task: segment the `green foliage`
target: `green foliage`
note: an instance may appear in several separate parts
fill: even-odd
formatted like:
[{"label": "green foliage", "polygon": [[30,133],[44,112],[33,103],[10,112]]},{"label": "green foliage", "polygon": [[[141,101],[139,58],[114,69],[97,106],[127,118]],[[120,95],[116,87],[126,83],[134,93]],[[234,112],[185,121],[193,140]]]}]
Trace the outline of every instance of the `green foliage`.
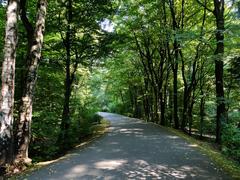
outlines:
[{"label": "green foliage", "polygon": [[240,148],[239,150],[240,144],[240,128],[233,124],[226,124],[223,131],[223,147],[222,149],[225,154],[230,156],[237,161],[240,162]]},{"label": "green foliage", "polygon": [[[35,94],[33,119],[32,130],[33,134],[32,138],[32,142],[30,145],[30,155],[34,161],[44,160],[48,160],[54,157],[59,153],[58,149],[55,145],[57,139],[56,139],[60,130],[60,122],[62,110],[63,98],[63,81],[64,75],[61,70],[57,68],[54,64],[47,66],[43,64],[39,70],[39,76]],[[59,91],[54,91],[57,89]]]},{"label": "green foliage", "polygon": [[[214,16],[211,12],[207,11],[196,1],[185,1],[183,10],[182,1],[174,1],[175,5],[174,9],[176,18],[178,22],[178,28],[173,29],[171,15],[170,4],[165,1],[152,1],[142,0],[138,1],[117,1],[119,5],[118,13],[114,16],[113,20],[116,32],[125,38],[121,43],[126,46],[117,46],[118,52],[112,59],[108,59],[105,64],[105,68],[106,75],[103,82],[106,86],[104,99],[107,99],[108,104],[107,106],[110,111],[135,116],[140,113],[143,118],[148,116],[140,112],[145,110],[146,101],[147,99],[150,107],[150,117],[153,114],[161,115],[160,105],[155,104],[154,87],[158,92],[164,90],[157,88],[160,80],[157,76],[167,78],[162,81],[168,84],[166,92],[167,96],[165,113],[167,118],[167,124],[172,126],[173,122],[173,99],[172,84],[173,77],[171,64],[176,65],[176,62],[172,63],[174,56],[174,41],[178,42],[181,53],[178,62],[178,111],[180,123],[183,121],[182,116],[183,112],[184,90],[188,89],[192,80],[196,80],[196,86],[191,89],[190,96],[192,96],[193,106],[191,114],[192,118],[191,123],[191,128],[198,133],[203,129],[203,134],[208,136],[213,142],[216,131],[216,96],[214,59],[215,61],[214,51],[216,47],[215,34],[216,25]],[[227,6],[226,7],[225,25],[226,29],[224,33],[225,37],[224,41],[225,49],[224,60],[225,96],[222,100],[227,103],[229,115],[229,121],[223,132],[223,150],[230,156],[239,161],[239,155],[240,147],[238,142],[240,138],[238,125],[239,123],[239,78],[239,21],[236,17],[236,12]],[[168,76],[165,70],[161,76],[160,63],[162,59],[169,70]],[[202,99],[204,103],[203,114],[200,114],[199,108]],[[214,7],[213,1],[206,1],[208,8],[213,9]],[[166,52],[169,48],[170,54],[166,54],[162,57],[158,53],[159,51]],[[203,116],[203,127],[201,127],[201,116]],[[187,126],[190,126],[190,120],[187,120]],[[193,72],[194,65],[196,69],[195,75]],[[188,99],[188,104],[192,103]]]}]

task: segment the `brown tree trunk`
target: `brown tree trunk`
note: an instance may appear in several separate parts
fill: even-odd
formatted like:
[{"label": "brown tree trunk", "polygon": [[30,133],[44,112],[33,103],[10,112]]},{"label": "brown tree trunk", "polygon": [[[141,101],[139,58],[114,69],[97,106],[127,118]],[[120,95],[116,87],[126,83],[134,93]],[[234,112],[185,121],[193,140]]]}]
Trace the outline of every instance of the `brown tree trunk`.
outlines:
[{"label": "brown tree trunk", "polygon": [[178,85],[177,76],[178,66],[177,64],[175,69],[174,67],[173,77],[174,75],[173,82],[173,112],[174,110],[173,114],[174,124],[175,129],[179,129],[179,125],[178,110],[178,88],[177,83]]},{"label": "brown tree trunk", "polygon": [[[178,69],[179,51],[179,45],[177,41],[176,37],[174,37],[174,54],[175,56],[172,61],[173,79],[173,113],[174,125],[175,129],[178,129],[179,127],[178,108]],[[179,27],[177,23],[175,9],[175,5],[174,0],[169,0],[170,9],[172,18],[172,27],[174,31],[176,31],[180,28]],[[169,52],[168,54],[170,54]]]},{"label": "brown tree trunk", "polygon": [[191,96],[188,107],[187,110],[188,108],[187,114],[188,118],[187,116],[188,120],[189,125],[188,123],[189,129],[188,134],[191,135],[192,135],[192,129],[193,121],[193,117],[192,113],[194,104],[195,102],[194,101],[195,97],[194,92],[196,90],[193,90],[193,94]]},{"label": "brown tree trunk", "polygon": [[[17,162],[21,161],[27,163],[31,162],[28,156],[28,149],[30,141],[31,135],[32,110],[33,99],[34,91],[37,79],[37,72],[41,57],[41,51],[43,44],[43,36],[45,27],[45,23],[47,4],[47,0],[39,0],[37,6],[37,13],[36,24],[32,41],[28,42],[32,42],[30,50],[28,53],[27,58],[30,58],[26,61],[29,62],[25,79],[25,82],[21,102],[19,114],[19,121],[17,124],[17,135],[16,133],[17,155],[15,161]],[[30,36],[32,35],[27,35]]]},{"label": "brown tree trunk", "polygon": [[143,92],[144,96],[143,94],[144,99],[143,97],[144,101],[143,99],[144,110],[145,118],[148,120],[146,121],[150,121],[150,111],[149,98],[148,87],[149,89],[148,84],[148,83],[147,79],[144,78],[144,88]]},{"label": "brown tree trunk", "polygon": [[14,96],[15,74],[16,47],[17,45],[17,27],[19,3],[18,0],[9,0],[7,8],[7,18],[5,32],[4,60],[2,66],[2,86],[0,100],[0,166],[1,166],[7,163],[12,163],[13,159],[13,116]]},{"label": "brown tree trunk", "polygon": [[187,109],[189,101],[189,98],[188,89],[187,85],[184,85],[184,90],[183,103],[182,118],[181,124],[181,128],[184,132],[185,130],[185,128],[188,121],[187,116]]},{"label": "brown tree trunk", "polygon": [[216,21],[216,36],[217,46],[215,52],[215,70],[216,90],[216,101],[217,105],[216,120],[216,143],[221,144],[221,137],[222,125],[224,121],[226,121],[226,112],[224,95],[223,72],[223,65],[224,45],[224,29],[225,31],[224,24],[224,0],[214,0],[214,11],[213,11]]},{"label": "brown tree trunk", "polygon": [[169,72],[167,69],[165,81],[163,88],[163,93],[161,95],[161,125],[166,126],[167,124],[166,114],[167,98],[167,92],[168,84],[169,76]]},{"label": "brown tree trunk", "polygon": [[69,144],[69,130],[71,121],[70,118],[70,109],[69,104],[70,106],[71,88],[73,79],[71,77],[71,49],[72,45],[71,38],[72,34],[71,30],[72,14],[72,0],[68,0],[67,9],[67,23],[66,36],[65,40],[63,39],[66,50],[66,56],[65,69],[66,67],[65,75],[66,73],[65,80],[65,86],[64,101],[64,105],[62,114],[62,118],[61,127],[60,125],[61,130],[58,138],[57,143],[59,145],[60,149],[65,150],[68,148]]},{"label": "brown tree trunk", "polygon": [[160,124],[163,126],[165,126],[165,102],[164,93],[162,92],[160,92],[160,113],[161,111]]},{"label": "brown tree trunk", "polygon": [[200,109],[199,113],[200,117],[200,138],[203,139],[203,130],[204,124],[205,108],[205,99],[203,89],[203,85],[200,85],[200,94],[201,98],[200,103]]}]

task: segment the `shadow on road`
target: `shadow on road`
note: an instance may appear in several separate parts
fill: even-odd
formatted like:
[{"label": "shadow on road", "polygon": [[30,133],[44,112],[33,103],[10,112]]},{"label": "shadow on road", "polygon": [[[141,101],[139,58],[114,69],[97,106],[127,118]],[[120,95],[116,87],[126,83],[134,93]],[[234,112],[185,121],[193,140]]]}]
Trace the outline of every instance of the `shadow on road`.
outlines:
[{"label": "shadow on road", "polygon": [[110,121],[112,125],[108,134],[101,139],[93,143],[88,147],[82,150],[79,150],[72,154],[66,159],[39,170],[30,174],[28,179],[79,179],[83,180],[108,179],[119,180],[128,179],[211,179],[231,179],[221,171],[215,167],[213,163],[204,155],[200,153],[189,144],[182,139],[170,133],[163,129],[152,124],[147,124],[138,120],[114,114],[104,113],[99,114]]}]

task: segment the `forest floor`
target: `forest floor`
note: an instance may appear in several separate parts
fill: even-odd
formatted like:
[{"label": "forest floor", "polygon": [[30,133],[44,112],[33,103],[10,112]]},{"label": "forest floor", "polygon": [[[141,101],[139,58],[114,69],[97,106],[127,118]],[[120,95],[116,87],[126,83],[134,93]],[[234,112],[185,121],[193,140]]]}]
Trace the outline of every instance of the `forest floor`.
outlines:
[{"label": "forest floor", "polygon": [[105,179],[121,180],[128,179],[222,179],[226,180],[231,178],[219,168],[204,154],[199,151],[193,144],[189,143],[182,138],[171,132],[154,124],[148,124],[139,120],[115,114],[107,113],[100,113],[100,115],[111,122],[111,125],[108,133],[104,136],[91,143],[84,148],[76,150],[69,154],[63,159],[18,178],[16,179],[49,179],[53,180],[68,179],[82,179],[80,180]]}]

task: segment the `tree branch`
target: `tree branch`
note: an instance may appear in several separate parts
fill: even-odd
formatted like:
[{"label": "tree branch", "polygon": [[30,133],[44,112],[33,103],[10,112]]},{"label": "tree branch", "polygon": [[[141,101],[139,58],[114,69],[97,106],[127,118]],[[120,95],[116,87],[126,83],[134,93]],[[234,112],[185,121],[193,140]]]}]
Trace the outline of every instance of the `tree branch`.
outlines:
[{"label": "tree branch", "polygon": [[24,26],[26,30],[28,35],[29,35],[33,34],[34,30],[33,26],[29,20],[26,14],[26,0],[20,0],[20,16]]},{"label": "tree branch", "polygon": [[214,13],[214,11],[207,7],[206,4],[205,2],[205,4],[200,1],[201,0],[196,0],[198,4],[199,4],[203,7],[210,12]]}]

